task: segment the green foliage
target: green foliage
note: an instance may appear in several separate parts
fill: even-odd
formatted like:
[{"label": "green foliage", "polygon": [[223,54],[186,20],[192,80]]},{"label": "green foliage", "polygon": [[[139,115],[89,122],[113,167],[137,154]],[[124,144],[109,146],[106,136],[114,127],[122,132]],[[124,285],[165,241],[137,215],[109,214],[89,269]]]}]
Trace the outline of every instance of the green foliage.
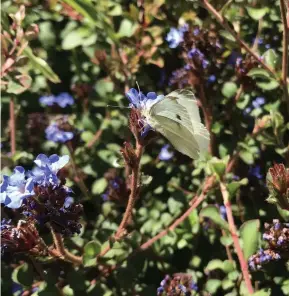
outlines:
[{"label": "green foliage", "polygon": [[[32,161],[39,153],[64,155],[72,152],[73,161],[58,173],[66,178],[65,186],[72,188],[71,196],[84,207],[81,216],[81,233],[72,237],[62,235],[64,247],[73,257],[79,256],[80,264],[58,250],[47,224],[42,227],[34,221],[42,242],[48,246],[42,254],[30,240],[21,240],[20,251],[12,253],[10,260],[2,262],[2,289],[9,296],[17,283],[22,288],[13,295],[90,295],[123,296],[132,295],[153,296],[166,274],[188,274],[198,286],[198,291],[193,291],[191,296],[212,295],[249,295],[243,276],[226,213],[225,204],[232,212],[239,241],[246,260],[260,248],[268,247],[262,236],[264,225],[274,218],[289,222],[288,205],[288,191],[281,194],[268,171],[276,163],[284,163],[288,168],[288,144],[289,116],[284,88],[283,27],[279,4],[275,1],[208,1],[226,20],[225,24],[260,58],[255,60],[244,46],[204,8],[205,1],[146,0],[142,1],[107,0],[21,1],[3,0],[1,12],[2,19],[1,86],[2,94],[1,161],[3,174],[10,176],[15,166],[23,166],[28,171],[33,169]],[[124,155],[124,143],[130,143],[132,151],[136,148],[135,138],[130,129],[133,123],[125,94],[132,86],[146,94],[150,91],[165,94],[179,88],[191,88],[199,104],[202,122],[210,129],[210,152],[193,161],[175,150],[162,135],[151,132],[143,140],[148,142],[140,159],[141,167],[136,184],[136,198],[124,229],[119,230],[132,190],[132,166],[128,167]],[[289,295],[289,276],[288,257],[266,265],[262,271],[255,272],[249,271],[254,290],[254,296]],[[63,129],[78,131],[69,148],[66,143],[55,143],[46,139],[45,129],[49,123],[61,120],[66,115],[69,123]],[[58,94],[68,92],[74,99],[74,105],[64,107],[40,105],[39,97]],[[171,28],[179,28],[188,23],[190,28],[183,44],[171,49],[166,37]],[[14,98],[16,152],[11,149],[11,98]],[[11,219],[16,226],[19,219],[29,218],[3,206],[2,217]],[[173,155],[168,161],[159,154],[166,143]],[[189,49],[200,49],[200,56],[188,57]],[[16,247],[15,241],[6,237],[2,241]],[[202,55],[209,64],[197,62]],[[227,196],[220,190],[220,184],[224,184]],[[136,120],[138,128],[143,128],[142,120]]]}]

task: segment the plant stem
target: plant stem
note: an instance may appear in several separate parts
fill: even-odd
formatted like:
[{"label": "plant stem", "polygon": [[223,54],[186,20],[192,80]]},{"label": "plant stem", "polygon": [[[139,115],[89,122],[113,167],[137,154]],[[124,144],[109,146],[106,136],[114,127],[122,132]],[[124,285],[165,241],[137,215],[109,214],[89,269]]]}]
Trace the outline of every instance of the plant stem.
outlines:
[{"label": "plant stem", "polygon": [[254,290],[252,285],[248,268],[247,262],[245,259],[239,240],[232,212],[231,204],[229,198],[229,194],[224,183],[220,182],[220,187],[223,198],[225,209],[226,207],[226,212],[230,230],[234,245],[238,258],[241,268],[244,280],[249,294],[253,294]]},{"label": "plant stem", "polygon": [[190,204],[191,206],[178,218],[167,228],[162,231],[158,234],[140,246],[139,250],[145,250],[148,248],[158,240],[166,235],[171,231],[172,231],[177,227],[190,215],[193,210],[197,208],[200,203],[205,199],[207,193],[212,187],[214,183],[215,179],[215,177],[209,177],[205,180],[204,185],[201,194],[194,197]]},{"label": "plant stem", "polygon": [[142,251],[147,249],[157,241],[172,231],[177,227],[191,214],[194,209],[196,209],[199,204],[204,200],[206,196],[204,192],[203,191],[200,195],[195,197],[194,200],[189,208],[177,219],[167,228],[162,231],[152,238],[148,240],[148,241],[141,245],[139,249],[142,250]]},{"label": "plant stem", "polygon": [[10,100],[9,108],[10,116],[10,146],[11,156],[13,156],[15,154],[16,150],[16,131],[15,114],[15,101],[14,97],[11,97]]},{"label": "plant stem", "polygon": [[278,76],[274,69],[273,69],[266,64],[262,60],[250,47],[246,44],[230,26],[227,21],[207,0],[200,0],[200,2],[204,5],[207,10],[213,14],[218,22],[229,32],[240,45],[241,47],[245,49],[247,53],[255,58],[262,67],[266,70],[273,76],[274,76],[281,86],[284,82],[282,78],[278,77]]},{"label": "plant stem", "polygon": [[[51,229],[50,230],[53,238],[53,240],[57,251],[62,258],[63,256],[63,260],[71,262],[77,265],[81,265],[82,263],[82,257],[74,255],[67,250],[64,246],[63,240],[61,234],[55,232],[52,226],[50,225],[47,226]],[[50,251],[50,255],[54,253]]]},{"label": "plant stem", "polygon": [[115,235],[115,238],[120,238],[128,223],[131,217],[135,202],[139,192],[139,181],[140,165],[140,161],[143,151],[143,146],[137,142],[136,147],[136,163],[134,167],[132,168],[131,181],[131,191],[126,209],[122,220]]},{"label": "plant stem", "polygon": [[78,173],[77,168],[74,157],[74,153],[70,142],[67,142],[67,148],[68,148],[71,160],[72,166],[74,173],[75,180],[78,185],[78,186],[83,194],[84,194],[85,198],[89,200],[90,198],[88,191],[89,191],[81,177],[80,177]]},{"label": "plant stem", "polygon": [[[138,186],[139,182],[140,166],[140,162],[143,151],[143,146],[137,142],[136,147],[136,164],[134,168],[132,169],[131,180],[131,191],[126,209],[122,220],[114,236],[115,239],[120,239],[123,235],[126,227],[131,217],[135,202],[138,196],[139,190]],[[96,260],[100,257],[104,256],[111,248],[110,244],[97,255]]]},{"label": "plant stem", "polygon": [[287,15],[289,19],[289,17],[288,12],[286,17],[286,6],[284,0],[280,0],[280,7],[283,25],[283,44],[282,65],[282,75],[283,85],[284,99],[287,105],[287,110],[289,115],[289,99],[287,83],[288,69],[288,53],[289,33],[289,24],[287,19]]},{"label": "plant stem", "polygon": [[211,132],[212,126],[212,122],[213,118],[212,117],[212,113],[211,106],[209,106],[206,96],[204,87],[204,83],[202,80],[199,86],[199,96],[202,110],[204,114],[205,125],[210,134],[210,143],[209,150],[211,155],[215,155],[215,134]]}]

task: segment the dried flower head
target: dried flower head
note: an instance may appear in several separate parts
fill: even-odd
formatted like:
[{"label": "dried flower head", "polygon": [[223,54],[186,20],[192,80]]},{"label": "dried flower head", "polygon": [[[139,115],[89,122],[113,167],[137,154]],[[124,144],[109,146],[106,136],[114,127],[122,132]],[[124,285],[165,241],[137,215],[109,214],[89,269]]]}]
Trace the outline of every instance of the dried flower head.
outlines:
[{"label": "dried flower head", "polygon": [[266,201],[277,204],[281,207],[281,208],[289,210],[289,169],[285,168],[286,167],[282,164],[274,164],[274,166],[273,167],[269,169],[269,171],[267,175],[267,185],[269,189],[270,193],[269,197]]},{"label": "dried flower head", "polygon": [[186,274],[174,274],[173,278],[168,275],[166,275],[164,279],[161,281],[160,286],[157,290],[157,295],[160,296],[188,296],[192,295],[192,292],[198,290],[197,284],[193,281],[191,276]]},{"label": "dried flower head", "polygon": [[34,255],[43,256],[47,255],[47,248],[44,242],[39,236],[39,234],[32,219],[25,220],[19,220],[17,226],[12,225],[10,220],[2,219],[1,224],[1,256],[4,258],[14,254],[14,253],[27,252]]}]

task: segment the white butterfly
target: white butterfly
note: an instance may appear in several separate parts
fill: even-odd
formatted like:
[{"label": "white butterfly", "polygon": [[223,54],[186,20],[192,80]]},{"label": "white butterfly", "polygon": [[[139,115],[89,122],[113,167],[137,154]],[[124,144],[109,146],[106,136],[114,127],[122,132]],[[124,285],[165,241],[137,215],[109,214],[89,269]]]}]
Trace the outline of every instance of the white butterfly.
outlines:
[{"label": "white butterfly", "polygon": [[146,130],[151,128],[159,132],[168,139],[177,150],[193,159],[198,159],[200,152],[208,151],[209,142],[210,138],[209,133],[205,127],[201,122],[197,101],[192,91],[186,89],[178,90],[172,92],[166,96],[161,95],[157,97],[155,93],[148,93],[146,97],[141,93],[137,93],[136,89],[132,89],[126,94],[133,106],[139,109],[143,118],[143,122]]}]

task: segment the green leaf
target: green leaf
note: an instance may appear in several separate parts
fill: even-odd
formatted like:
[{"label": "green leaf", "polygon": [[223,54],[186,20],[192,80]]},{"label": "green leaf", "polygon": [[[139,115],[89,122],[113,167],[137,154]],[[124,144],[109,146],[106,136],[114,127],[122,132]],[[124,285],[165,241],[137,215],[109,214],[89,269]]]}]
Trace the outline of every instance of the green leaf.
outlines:
[{"label": "green leaf", "polygon": [[219,159],[215,157],[213,157],[210,161],[210,167],[214,173],[218,176],[219,180],[225,173],[226,167],[228,159],[227,158],[221,159]]},{"label": "green leaf", "polygon": [[222,282],[220,280],[214,279],[209,279],[206,283],[205,287],[206,291],[210,293],[215,294],[217,291],[221,286]]},{"label": "green leaf", "polygon": [[57,75],[44,60],[40,58],[35,56],[32,51],[30,47],[26,47],[23,52],[29,59],[31,63],[31,66],[38,70],[49,80],[54,83],[59,83],[61,82],[58,76]]},{"label": "green leaf", "polygon": [[85,267],[91,266],[95,266],[97,262],[96,261],[96,257],[101,251],[101,245],[99,242],[95,241],[89,241],[84,247],[83,259],[83,263]]},{"label": "green leaf", "polygon": [[243,248],[245,259],[248,260],[250,256],[256,252],[258,246],[259,234],[260,222],[257,218],[253,220],[249,220],[243,223],[240,229],[240,235],[243,241]]},{"label": "green leaf", "polygon": [[95,24],[98,19],[99,19],[99,15],[96,9],[90,0],[64,0],[67,4],[73,8],[82,15]]},{"label": "green leaf", "polygon": [[235,95],[237,91],[237,87],[236,83],[232,82],[228,82],[224,83],[224,84],[222,88],[222,93],[226,98],[230,98],[234,96]]},{"label": "green leaf", "polygon": [[106,97],[108,93],[111,93],[113,91],[114,85],[112,82],[104,79],[101,79],[97,81],[95,88],[97,93],[102,97]]},{"label": "green leaf", "polygon": [[265,14],[269,12],[269,11],[268,7],[259,8],[247,7],[246,8],[248,13],[251,18],[258,21],[259,20],[265,16]]},{"label": "green leaf", "polygon": [[264,69],[258,68],[254,68],[250,70],[247,74],[247,76],[254,78],[263,78],[265,79],[270,78],[270,74]]},{"label": "green leaf", "polygon": [[97,180],[93,183],[92,188],[92,193],[95,194],[99,194],[103,193],[106,188],[108,184],[107,180],[105,178],[101,178]]},{"label": "green leaf", "polygon": [[276,67],[277,57],[278,59],[276,52],[272,49],[270,49],[266,51],[262,56],[265,63],[270,67],[274,69]]},{"label": "green leaf", "polygon": [[230,197],[236,196],[235,195],[237,191],[241,186],[249,184],[248,183],[248,179],[246,178],[244,178],[239,181],[234,181],[228,184],[227,187],[228,191],[230,195]]},{"label": "green leaf", "polygon": [[234,282],[229,279],[226,278],[222,280],[222,289],[224,290],[228,290],[233,288],[235,284],[234,283]]},{"label": "green leaf", "polygon": [[[253,294],[251,295],[254,296],[269,296],[273,295],[271,293],[271,289],[267,290],[263,289],[261,290],[260,290],[256,292]],[[286,295],[288,295],[287,293]]]},{"label": "green leaf", "polygon": [[250,165],[254,163],[254,159],[253,154],[249,151],[243,150],[239,152],[240,157],[245,163]]},{"label": "green leaf", "polygon": [[219,259],[214,259],[212,260],[211,260],[205,268],[205,270],[206,272],[211,271],[218,269],[224,270],[223,269],[223,261]]},{"label": "green leaf", "polygon": [[216,206],[213,205],[209,205],[201,210],[200,215],[200,217],[205,217],[210,219],[211,220],[217,225],[223,229],[228,230],[229,230],[229,226],[227,222],[221,217],[219,210]]},{"label": "green leaf", "polygon": [[273,90],[279,87],[279,83],[275,80],[271,79],[267,82],[258,82],[256,83],[258,87],[262,89],[262,90],[269,91]]},{"label": "green leaf", "polygon": [[62,41],[62,48],[65,50],[70,50],[79,46],[88,46],[96,42],[97,38],[97,35],[93,33],[90,29],[81,27],[68,33],[64,38]]},{"label": "green leaf", "polygon": [[131,37],[134,33],[137,28],[137,24],[134,23],[127,19],[123,19],[125,20],[122,20],[117,36],[120,38],[125,37]]},{"label": "green leaf", "polygon": [[31,286],[33,282],[34,277],[33,272],[33,267],[26,263],[23,264],[15,268],[12,273],[12,280],[15,282],[24,286]]},{"label": "green leaf", "polygon": [[148,175],[146,175],[142,174],[141,177],[141,185],[148,185],[152,182],[153,178],[152,176]]}]

